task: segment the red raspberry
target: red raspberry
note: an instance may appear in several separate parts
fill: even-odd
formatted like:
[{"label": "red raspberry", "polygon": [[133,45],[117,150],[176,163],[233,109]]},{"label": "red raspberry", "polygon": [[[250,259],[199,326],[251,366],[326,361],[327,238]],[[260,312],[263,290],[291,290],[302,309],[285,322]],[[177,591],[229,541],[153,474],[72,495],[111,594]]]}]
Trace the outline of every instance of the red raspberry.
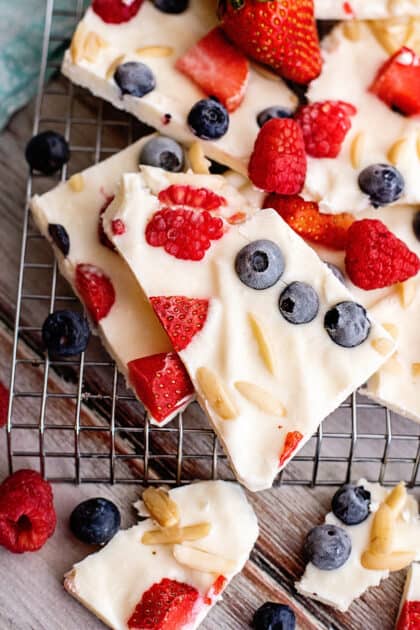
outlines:
[{"label": "red raspberry", "polygon": [[8,411],[9,401],[9,392],[7,388],[0,382],[0,427],[4,426],[7,422]]},{"label": "red raspberry", "polygon": [[197,188],[187,185],[172,185],[161,191],[158,196],[159,200],[162,204],[187,206],[203,210],[211,211],[227,204],[226,199],[205,188]]},{"label": "red raspberry", "polygon": [[115,291],[110,279],[104,273],[101,269],[93,265],[87,264],[80,264],[76,266],[75,282],[76,290],[80,295],[93,321],[97,323],[108,314],[115,301]]},{"label": "red raspberry", "polygon": [[298,124],[293,119],[272,119],[263,125],[257,137],[248,167],[250,179],[257,187],[268,192],[274,192],[285,195],[291,195],[298,194],[303,187],[306,174],[306,155],[302,132]]},{"label": "red raspberry", "polygon": [[129,21],[137,14],[144,0],[132,0],[131,4],[123,0],[92,0],[92,9],[104,22],[108,23],[117,24]]},{"label": "red raspberry", "polygon": [[51,487],[37,472],[28,470],[21,470],[4,481],[0,487],[0,545],[15,553],[22,553],[28,551],[35,551],[41,548],[53,533],[56,525],[56,518]]},{"label": "red raspberry", "polygon": [[107,197],[105,203],[101,208],[99,212],[98,229],[98,237],[101,244],[106,247],[112,251],[115,251],[115,248],[113,244],[110,240],[105,232],[102,221],[102,217],[105,212],[114,199],[114,195]]},{"label": "red raspberry", "polygon": [[371,219],[365,219],[354,222],[348,231],[348,237],[345,261],[347,274],[355,285],[363,289],[368,290],[386,287],[396,283],[404,281],[417,274],[420,268],[420,261],[417,255],[413,252],[380,221]]},{"label": "red raspberry", "polygon": [[351,126],[351,122],[350,117],[357,113],[357,109],[351,104],[341,101],[325,101],[314,103],[303,107],[299,109],[295,117],[302,130],[307,154],[313,157],[322,158],[335,158],[339,153],[343,142]]}]

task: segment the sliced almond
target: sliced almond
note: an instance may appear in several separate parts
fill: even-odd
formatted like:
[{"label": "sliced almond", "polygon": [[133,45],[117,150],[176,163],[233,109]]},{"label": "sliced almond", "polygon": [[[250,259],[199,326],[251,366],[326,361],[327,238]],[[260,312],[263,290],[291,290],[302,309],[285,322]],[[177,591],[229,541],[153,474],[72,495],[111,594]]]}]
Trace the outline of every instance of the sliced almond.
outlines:
[{"label": "sliced almond", "polygon": [[180,511],[178,506],[175,501],[172,500],[168,492],[161,488],[150,487],[143,492],[142,498],[144,503],[152,518],[162,527],[173,527],[178,524],[180,517]]},{"label": "sliced almond", "polygon": [[231,420],[237,417],[238,411],[234,402],[231,398],[224,384],[218,375],[208,368],[204,367],[200,367],[195,374],[199,385],[207,402],[220,417],[225,420]]},{"label": "sliced almond", "polygon": [[393,342],[390,340],[386,338],[378,338],[373,340],[372,339],[371,345],[378,353],[384,356],[385,356],[391,352],[394,346]]},{"label": "sliced almond", "polygon": [[385,500],[385,504],[390,508],[394,516],[397,517],[402,511],[406,503],[407,499],[407,491],[403,481],[396,485],[393,489],[388,495]]},{"label": "sliced almond", "polygon": [[67,181],[71,189],[75,192],[81,192],[85,189],[85,184],[84,179],[82,174],[78,173],[70,177],[71,178]]},{"label": "sliced almond", "polygon": [[269,392],[261,387],[252,383],[244,381],[237,381],[235,384],[236,389],[240,392],[243,397],[262,411],[268,414],[278,416],[280,417],[285,415],[286,411],[282,403]]},{"label": "sliced almond", "polygon": [[360,167],[363,152],[365,147],[366,141],[366,135],[363,131],[356,133],[353,139],[350,148],[350,158],[353,168],[356,169]]},{"label": "sliced almond", "polygon": [[[417,16],[409,18],[409,23],[405,42],[405,46],[406,46],[413,50],[418,54],[420,53],[420,18]],[[400,0],[392,0],[395,2],[400,2]],[[417,4],[418,7],[418,1]]]},{"label": "sliced almond", "polygon": [[87,29],[83,22],[80,22],[76,29],[71,42],[70,48],[70,52],[73,63],[76,64],[82,60],[84,52],[84,46],[85,40],[87,33]]},{"label": "sliced almond", "polygon": [[179,544],[188,541],[193,541],[201,539],[207,536],[212,528],[209,522],[204,522],[195,525],[180,527],[173,527],[155,530],[146,531],[143,535],[141,542],[146,545],[163,544]]},{"label": "sliced almond", "polygon": [[84,41],[83,56],[85,59],[92,63],[96,61],[102,49],[108,47],[108,42],[105,40],[98,34],[91,30],[87,35]]},{"label": "sliced almond", "polygon": [[125,55],[121,55],[114,59],[114,60],[110,65],[107,70],[105,76],[107,80],[111,79],[114,75],[115,72],[118,67],[123,61],[125,57]]},{"label": "sliced almond", "polygon": [[403,371],[403,367],[398,357],[398,353],[396,351],[388,360],[385,364],[382,369],[386,370],[388,373],[395,374],[401,374]]},{"label": "sliced almond", "polygon": [[387,153],[387,157],[390,163],[396,166],[400,161],[407,144],[407,138],[401,138],[394,142],[393,144],[389,149]]},{"label": "sliced almond", "polygon": [[414,362],[416,363],[412,363],[411,368],[412,373],[413,377],[416,377],[420,376],[420,363]]},{"label": "sliced almond", "polygon": [[234,572],[237,566],[235,562],[231,560],[218,555],[184,545],[175,545],[173,549],[173,554],[178,563],[191,569],[207,573],[212,573],[220,575],[225,575]]},{"label": "sliced almond", "polygon": [[253,334],[258,346],[261,357],[268,370],[274,375],[275,370],[275,358],[269,338],[261,322],[257,316],[251,312],[248,313],[248,318]]},{"label": "sliced almond", "polygon": [[188,156],[191,167],[195,174],[209,174],[211,170],[209,170],[211,163],[205,156],[201,143],[197,141],[192,144],[188,151]]},{"label": "sliced almond", "polygon": [[387,554],[391,551],[395,526],[395,516],[393,511],[389,505],[382,503],[375,514],[373,520],[371,528],[369,550],[374,553],[379,554]]},{"label": "sliced almond", "polygon": [[352,20],[344,23],[342,28],[343,34],[348,40],[352,41],[356,41],[360,39],[361,35],[361,23],[356,20]]},{"label": "sliced almond", "polygon": [[172,55],[174,51],[173,47],[165,46],[147,46],[136,49],[135,53],[141,56],[156,57],[167,57]]},{"label": "sliced almond", "polygon": [[382,326],[392,337],[395,341],[398,337],[398,328],[395,324],[386,322],[387,323],[382,323]]},{"label": "sliced almond", "polygon": [[397,52],[400,48],[404,46],[410,33],[410,19],[405,17],[398,17],[385,20],[374,20],[367,22],[373,34],[385,50],[390,54]]},{"label": "sliced almond", "polygon": [[415,277],[397,285],[397,289],[399,294],[400,301],[403,308],[408,308],[412,303],[415,297],[416,293],[416,287],[417,283]]},{"label": "sliced almond", "polygon": [[366,569],[384,571],[382,570],[396,571],[400,570],[410,565],[415,560],[415,553],[408,551],[397,551],[387,554],[376,554],[368,550],[362,554],[361,561],[362,566]]}]

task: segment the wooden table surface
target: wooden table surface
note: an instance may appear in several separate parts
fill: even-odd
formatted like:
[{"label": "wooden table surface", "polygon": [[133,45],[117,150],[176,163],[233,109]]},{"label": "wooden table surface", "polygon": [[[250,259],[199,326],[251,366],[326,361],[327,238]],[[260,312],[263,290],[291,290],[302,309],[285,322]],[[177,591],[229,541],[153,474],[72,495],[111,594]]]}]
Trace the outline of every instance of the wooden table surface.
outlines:
[{"label": "wooden table surface", "polygon": [[[254,610],[266,600],[287,602],[295,609],[300,629],[392,630],[401,594],[404,572],[395,574],[378,588],[371,589],[345,615],[295,594],[292,583],[301,575],[303,568],[301,549],[303,537],[309,528],[321,522],[334,490],[323,487],[314,489],[297,486],[283,486],[249,496],[259,518],[261,534],[243,573],[236,578],[225,594],[223,602],[214,609],[202,626],[206,630],[237,630],[248,627]],[[16,556],[0,548],[0,630],[98,630],[104,626],[65,593],[62,587],[62,574],[88,553],[89,549],[76,541],[68,531],[68,517],[73,507],[84,498],[99,495],[109,497],[118,504],[122,512],[124,527],[134,522],[134,514],[130,506],[138,494],[140,486],[128,485],[56,484],[54,488],[58,519],[56,534],[39,553]],[[0,380],[8,381],[23,209],[25,197],[26,166],[23,157],[23,148],[31,133],[33,108],[31,104],[15,116],[0,137],[0,233],[3,237],[0,252]],[[23,370],[17,387],[38,392],[42,385],[43,371],[34,363]],[[36,422],[39,415],[35,399],[20,398],[13,413],[16,420]],[[51,370],[48,391],[67,392],[75,385],[71,373],[62,374]],[[37,334],[28,333],[20,347],[19,356],[36,361],[41,355]],[[93,403],[82,410],[82,421],[87,423],[108,422],[109,408],[97,405]],[[51,416],[61,422],[72,422],[74,412],[72,400],[58,399]],[[31,304],[23,307],[23,323],[30,325],[45,318],[47,305]],[[103,374],[92,370],[86,376],[86,386],[91,391],[99,391],[106,386]],[[5,430],[0,433],[0,479],[7,474]],[[172,446],[167,435],[153,435],[153,448],[163,453]],[[91,452],[103,448],[103,441],[93,432],[82,446]],[[59,450],[65,438],[64,433],[54,431],[49,448]],[[123,408],[125,422],[135,424],[137,419],[130,403]],[[73,172],[86,164],[86,156],[74,154],[71,163]],[[186,464],[186,474],[199,476],[205,473],[193,461]],[[172,466],[164,461],[156,464],[150,474],[160,476]],[[16,468],[27,466],[38,467],[39,461],[23,457],[15,462]],[[86,140],[87,129],[76,129],[72,138],[74,145]],[[85,115],[90,106],[83,94],[76,98],[76,105]],[[342,472],[335,463],[326,472],[332,479]],[[48,250],[41,241],[36,241],[40,256],[48,256]],[[112,132],[124,147],[126,140],[117,127]],[[28,430],[22,438],[22,447],[32,438]],[[43,277],[39,275],[33,281],[42,290]],[[196,442],[192,441],[191,449],[203,447],[198,436]],[[73,462],[54,460],[56,464],[65,468]],[[367,464],[359,473],[369,474],[373,469]],[[412,431],[412,423],[406,422],[403,430]],[[127,467],[135,477],[136,468],[127,463]],[[396,455],[403,453],[404,445],[397,446]],[[367,411],[366,422],[374,421]],[[90,465],[99,468],[100,460]],[[334,446],[325,452],[334,454]]]}]

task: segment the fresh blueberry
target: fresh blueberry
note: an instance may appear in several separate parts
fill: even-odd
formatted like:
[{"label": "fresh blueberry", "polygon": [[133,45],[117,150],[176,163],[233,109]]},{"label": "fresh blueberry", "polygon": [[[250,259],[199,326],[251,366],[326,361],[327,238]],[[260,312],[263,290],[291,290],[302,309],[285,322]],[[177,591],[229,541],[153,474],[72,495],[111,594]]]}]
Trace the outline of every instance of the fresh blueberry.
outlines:
[{"label": "fresh blueberry", "polygon": [[420,242],[420,211],[417,211],[413,219],[413,230],[416,237]]},{"label": "fresh blueberry", "polygon": [[137,97],[142,97],[156,88],[156,81],[153,73],[147,65],[139,62],[127,62],[119,65],[114,74],[114,79],[123,94],[126,94]]},{"label": "fresh blueberry", "polygon": [[358,182],[360,189],[369,196],[372,206],[377,207],[386,205],[397,201],[401,196],[404,190],[405,184],[403,177],[399,171],[393,166],[386,164],[373,164],[362,170],[359,175]]},{"label": "fresh blueberry", "polygon": [[312,562],[319,570],[331,570],[338,569],[346,562],[350,555],[352,546],[350,537],[344,529],[335,525],[326,524],[312,528],[306,537],[304,545],[304,553],[308,562]]},{"label": "fresh blueberry", "polygon": [[121,521],[120,512],[114,503],[104,498],[93,498],[80,503],[73,511],[70,517],[70,528],[75,537],[85,543],[90,544],[103,545],[113,538],[120,528]]},{"label": "fresh blueberry", "polygon": [[243,283],[247,286],[254,289],[259,290],[267,289],[277,283],[284,271],[285,265],[283,254],[277,245],[273,241],[263,239],[254,241],[245,246],[240,250],[235,259],[235,269],[238,276]]},{"label": "fresh blueberry", "polygon": [[332,510],[337,518],[347,525],[356,525],[362,522],[368,517],[370,504],[371,494],[362,486],[357,486],[350,484],[346,484],[337,490],[332,500]]},{"label": "fresh blueberry", "polygon": [[261,111],[257,116],[257,123],[261,128],[265,123],[274,118],[290,118],[294,116],[292,110],[285,108],[281,106],[271,106]]},{"label": "fresh blueberry", "polygon": [[332,263],[325,261],[324,262],[334,275],[341,283],[345,285],[346,284],[345,280],[344,275],[340,269],[335,265]]},{"label": "fresh blueberry", "polygon": [[187,9],[189,4],[189,0],[153,0],[154,6],[161,11],[165,13],[176,14],[181,13]]},{"label": "fresh blueberry", "polygon": [[28,163],[32,170],[38,171],[46,175],[51,175],[58,171],[63,165],[67,163],[70,157],[70,151],[68,143],[62,135],[53,131],[45,131],[31,138],[26,147],[25,156]]},{"label": "fresh blueberry", "polygon": [[81,313],[65,310],[58,310],[47,316],[42,328],[42,336],[43,342],[50,357],[67,357],[79,354],[86,349],[90,335],[89,323]]},{"label": "fresh blueberry", "polygon": [[296,626],[295,614],[289,606],[271,602],[266,602],[254,614],[252,627],[256,630],[295,630]]},{"label": "fresh blueberry", "polygon": [[371,324],[366,311],[364,307],[352,301],[345,301],[338,304],[327,312],[324,319],[324,327],[331,339],[337,344],[344,347],[349,348],[357,346],[364,342],[369,335]]},{"label": "fresh blueberry", "polygon": [[142,149],[140,156],[140,163],[161,168],[167,171],[178,172],[182,169],[184,161],[184,155],[182,147],[172,139],[165,136],[156,136],[147,142]]},{"label": "fresh blueberry", "polygon": [[48,224],[48,232],[54,243],[63,254],[64,256],[68,255],[70,248],[70,241],[68,233],[66,229],[62,225],[58,224]]},{"label": "fresh blueberry", "polygon": [[315,290],[308,284],[304,282],[296,281],[288,285],[281,294],[279,300],[279,308],[282,315],[287,321],[293,324],[302,324],[310,322],[315,318],[319,310],[319,299]]},{"label": "fresh blueberry", "polygon": [[226,109],[221,103],[214,99],[209,98],[198,101],[191,109],[188,116],[188,124],[194,134],[200,138],[206,140],[213,140],[218,139],[225,135],[229,126],[229,115]]}]

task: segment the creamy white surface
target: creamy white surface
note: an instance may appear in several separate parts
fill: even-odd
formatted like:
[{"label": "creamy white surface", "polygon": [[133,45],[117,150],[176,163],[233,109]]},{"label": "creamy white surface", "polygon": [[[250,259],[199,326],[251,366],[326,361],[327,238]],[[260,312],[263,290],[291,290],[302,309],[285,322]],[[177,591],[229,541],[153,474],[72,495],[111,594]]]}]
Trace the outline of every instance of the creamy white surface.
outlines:
[{"label": "creamy white surface", "polygon": [[[363,168],[376,163],[389,163],[387,154],[392,145],[401,138],[406,138],[407,142],[397,166],[405,179],[405,191],[398,203],[420,203],[420,188],[419,181],[420,161],[417,151],[417,140],[420,129],[420,117],[405,117],[395,112],[377,97],[368,91],[381,65],[390,57],[371,32],[367,24],[361,24],[361,37],[356,41],[348,40],[344,34],[344,27],[339,24],[323,42],[324,65],[321,76],[310,84],[308,92],[308,101],[343,100],[357,107],[357,114],[351,118],[352,124],[337,158],[320,159],[308,157],[308,169],[303,196],[318,201],[322,211],[335,213],[344,211],[357,212],[367,209],[370,200],[358,187],[358,175]],[[355,136],[362,131],[365,135],[365,144],[359,167],[353,168],[350,158],[350,149]]]},{"label": "creamy white surface", "polygon": [[[142,174],[124,176],[120,192],[103,217],[105,228],[109,234],[110,220],[118,217],[127,225],[125,235],[113,238],[117,248],[128,263],[148,296],[179,295],[210,299],[210,308],[205,326],[180,355],[196,388],[198,397],[225,448],[239,480],[253,491],[270,487],[279,469],[279,459],[287,432],[297,430],[304,435],[300,447],[308,440],[321,421],[384,362],[385,358],[373,349],[370,342],[377,337],[389,337],[382,328],[374,323],[368,340],[356,348],[346,349],[334,344],[323,328],[323,317],[328,309],[341,301],[351,299],[350,294],[313,252],[272,210],[260,210],[245,224],[230,227],[220,241],[213,242],[202,262],[179,260],[166,253],[163,249],[149,246],[145,239],[145,225],[160,205],[155,195],[161,189],[167,173],[143,166]],[[240,282],[234,270],[234,257],[245,244],[260,238],[269,238],[279,245],[286,259],[286,268],[283,276],[275,286],[263,291],[254,291]],[[281,290],[293,280],[309,281],[320,297],[320,311],[313,322],[300,326],[292,325],[282,318],[277,305]],[[220,418],[209,405],[197,381],[196,372],[200,366],[211,368],[224,383],[239,412],[235,420],[226,421]],[[248,381],[265,389],[281,402],[287,411],[285,417],[265,413],[242,397],[234,387],[235,381]],[[274,375],[269,372],[262,360],[248,321],[247,312],[252,312],[261,320],[276,360],[276,370]]]},{"label": "creamy white surface", "polygon": [[[311,563],[307,565],[301,580],[295,584],[297,590],[304,595],[332,606],[343,612],[347,610],[353,601],[359,597],[370,587],[379,585],[382,579],[388,577],[390,571],[376,571],[365,569],[361,564],[361,555],[368,546],[373,518],[373,513],[363,522],[358,525],[347,526],[343,523],[331,512],[325,517],[325,523],[337,525],[345,529],[351,539],[352,545],[351,555],[344,565],[337,569],[329,571],[320,570]],[[412,497],[408,495],[406,504],[396,523],[395,535],[392,550],[416,551],[416,559],[420,559],[420,525],[417,501]],[[382,487],[378,484],[371,484],[362,479],[358,483],[371,492],[372,503],[371,510],[376,510],[380,502],[384,499],[391,489]]]},{"label": "creamy white surface", "polygon": [[[171,545],[145,545],[140,542],[144,531],[156,529],[157,525],[150,518],[133,527],[120,532],[100,551],[89,556],[74,566],[65,587],[82,603],[114,630],[126,630],[127,622],[145,591],[165,578],[184,582],[196,588],[202,597],[205,597],[218,575],[188,569],[175,560]],[[241,488],[236,483],[217,481],[208,481],[177,488],[170,491],[170,496],[180,506],[180,527],[209,521],[212,530],[205,538],[192,542],[183,544],[227,558],[234,562],[234,571],[224,576],[230,580],[242,569],[247,560],[258,535],[257,519]],[[196,620],[177,630],[195,630],[212,607],[201,602]]]},{"label": "creamy white surface", "polygon": [[[189,111],[196,102],[206,96],[191,80],[174,68],[175,61],[217,24],[215,6],[213,0],[191,0],[189,9],[178,15],[166,14],[154,8],[152,2],[144,2],[139,12],[131,21],[118,25],[106,24],[89,8],[82,22],[88,30],[98,34],[110,44],[102,50],[94,64],[84,59],[76,64],[72,62],[70,51],[66,52],[62,68],[63,73],[74,82],[87,88],[94,94],[112,103],[115,107],[128,111],[141,120],[185,144],[190,144],[198,139],[189,129],[186,122]],[[276,80],[267,79],[251,68],[246,94],[243,102],[235,112],[230,114],[230,125],[227,134],[217,141],[201,141],[206,155],[235,169],[246,174],[248,159],[259,130],[256,120],[257,114],[270,105],[296,106],[296,98],[280,79]],[[122,97],[119,89],[112,77],[108,80],[105,76],[111,63],[121,55],[125,55],[124,61],[142,61],[152,69],[157,81],[157,88],[142,98],[126,95]],[[145,46],[170,46],[174,53],[168,57],[139,56],[135,51]],[[170,125],[163,125],[163,116],[169,112],[172,117]]]},{"label": "creamy white surface", "polygon": [[346,2],[343,0],[314,0],[315,10],[315,14],[318,19],[358,19],[362,20],[375,19],[383,19],[400,16],[411,16],[420,14],[420,2],[417,0],[349,0]]}]

